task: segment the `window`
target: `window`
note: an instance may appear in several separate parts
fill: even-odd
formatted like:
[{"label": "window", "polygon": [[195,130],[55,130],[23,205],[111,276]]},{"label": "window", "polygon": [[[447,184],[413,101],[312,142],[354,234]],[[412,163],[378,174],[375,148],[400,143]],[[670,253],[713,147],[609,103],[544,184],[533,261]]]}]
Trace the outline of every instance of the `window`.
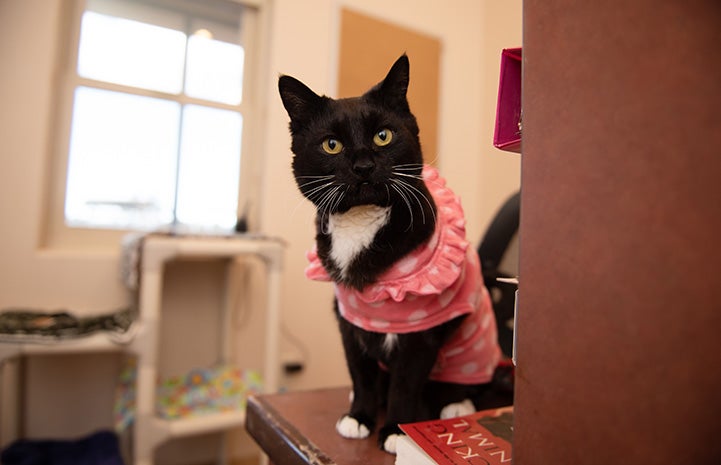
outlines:
[{"label": "window", "polygon": [[232,229],[237,217],[244,132],[250,107],[243,97],[249,66],[245,42],[250,41],[247,28],[255,10],[231,0],[87,0],[79,18],[76,59],[70,59],[66,74],[70,105],[67,129],[67,159],[62,211],[64,226],[72,228],[151,230],[168,226],[186,226],[192,229]]}]

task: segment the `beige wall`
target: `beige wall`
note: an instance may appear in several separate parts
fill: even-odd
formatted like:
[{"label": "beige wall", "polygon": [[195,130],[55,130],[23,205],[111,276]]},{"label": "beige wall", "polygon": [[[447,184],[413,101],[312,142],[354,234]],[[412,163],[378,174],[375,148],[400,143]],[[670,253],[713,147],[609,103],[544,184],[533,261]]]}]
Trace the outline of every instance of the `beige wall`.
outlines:
[{"label": "beige wall", "polygon": [[[440,170],[462,199],[467,213],[469,238],[476,243],[498,204],[519,185],[519,155],[496,151],[491,145],[500,48],[521,45],[521,0],[507,2],[468,0],[441,2],[434,0],[274,0],[268,17],[271,27],[265,59],[264,131],[260,150],[261,202],[257,207],[262,231],[288,241],[282,308],[285,329],[302,342],[308,353],[305,372],[283,380],[285,387],[296,389],[347,384],[348,378],[332,313],[330,285],[305,281],[305,250],[311,246],[313,234],[313,211],[297,192],[291,177],[287,118],[276,92],[275,81],[280,72],[295,75],[318,91],[334,96],[340,7],[348,7],[439,38],[442,42],[439,134]],[[45,219],[44,200],[49,158],[52,154],[53,79],[61,0],[0,0],[0,212],[2,224],[0,231],[0,308],[15,306],[50,309],[67,308],[80,313],[106,311],[126,304],[127,296],[117,280],[117,250],[50,250],[37,248]],[[57,405],[75,401],[78,406],[86,396],[109,400],[112,381],[94,379],[94,374],[118,366],[115,357],[50,357],[31,361],[28,418],[29,435],[83,434],[98,426],[109,426],[110,414],[97,408],[82,417],[69,415]],[[71,389],[67,382],[48,380],[44,369],[51,366],[68,367],[66,372],[87,388]],[[257,334],[262,314],[251,308],[251,318],[241,332]],[[300,353],[285,339],[282,352],[294,357]],[[196,344],[212,343],[213,334],[200,335]],[[44,401],[50,394],[62,396],[63,401],[53,403]],[[44,386],[57,386],[61,392],[47,393]],[[54,377],[66,371],[54,369]],[[208,281],[218,274],[211,270]],[[245,351],[238,358],[249,359]],[[182,285],[182,272],[176,283]]]},{"label": "beige wall", "polygon": [[[337,21],[341,5],[438,37],[442,42],[439,135],[440,170],[463,201],[467,216],[469,238],[476,243],[499,204],[519,186],[519,155],[501,152],[491,146],[495,110],[500,48],[521,45],[521,1],[505,2],[466,0],[454,0],[452,9],[447,2],[407,0],[403,1],[365,0],[345,1],[317,0],[313,17],[300,23],[296,18],[307,16],[307,2],[276,1],[270,69],[275,72],[290,74],[300,78],[318,92],[334,95],[336,75]],[[286,208],[267,208],[263,210],[262,230],[282,235],[288,240],[284,318],[288,328],[308,345],[310,362],[304,375],[288,380],[288,386],[300,388],[349,383],[331,311],[332,292],[329,285],[305,280],[302,275],[305,264],[304,253],[313,241],[313,209],[297,192],[289,169],[291,157],[286,115],[276,94],[272,90],[268,102],[264,197],[268,206],[282,206]],[[413,64],[411,56],[411,86],[413,81]]]}]

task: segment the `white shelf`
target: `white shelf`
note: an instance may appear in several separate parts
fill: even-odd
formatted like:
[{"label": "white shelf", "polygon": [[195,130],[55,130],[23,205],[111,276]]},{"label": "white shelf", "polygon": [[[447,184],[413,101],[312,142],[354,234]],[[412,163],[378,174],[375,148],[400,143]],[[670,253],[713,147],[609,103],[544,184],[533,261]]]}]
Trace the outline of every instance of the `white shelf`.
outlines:
[{"label": "white shelf", "polygon": [[245,419],[245,411],[241,410],[224,412],[203,414],[185,418],[169,420],[158,418],[153,419],[155,428],[159,430],[160,434],[169,437],[182,437],[221,431],[237,427],[243,426]]},{"label": "white shelf", "polygon": [[[165,265],[170,261],[202,258],[231,259],[241,256],[254,256],[260,258],[265,264],[267,279],[265,319],[266,320],[263,375],[265,392],[273,392],[277,390],[280,367],[278,348],[278,339],[280,315],[279,302],[283,245],[280,241],[258,237],[204,237],[152,236],[146,237],[143,243],[140,279],[139,312],[142,325],[131,349],[138,356],[138,367],[136,387],[136,425],[134,430],[133,465],[152,465],[155,448],[170,438],[221,431],[244,425],[245,411],[235,411],[204,415],[174,420],[165,420],[155,416],[155,382],[158,373],[157,368],[159,337],[162,315],[162,294]],[[228,350],[227,344],[223,344],[224,351]]]},{"label": "white shelf", "polygon": [[6,357],[27,354],[57,354],[101,352],[116,352],[125,351],[132,338],[124,339],[118,343],[115,336],[107,333],[96,333],[87,336],[71,339],[32,341],[34,340],[3,341],[0,350],[0,361]]},{"label": "white shelf", "polygon": [[[101,332],[80,338],[54,341],[0,341],[0,363],[6,358],[20,355],[112,352],[126,351],[134,353],[139,361],[137,366],[135,426],[133,436],[133,465],[152,465],[155,448],[170,438],[217,432],[242,426],[245,420],[245,410],[205,414],[174,420],[161,419],[155,413],[158,352],[160,335],[164,269],[169,261],[205,258],[228,260],[243,256],[259,257],[264,263],[267,277],[266,283],[265,336],[263,374],[264,392],[273,392],[277,390],[280,367],[278,347],[280,313],[279,304],[283,244],[278,240],[254,236],[171,236],[150,234],[143,239],[141,256],[138,319],[125,335]],[[229,345],[223,344],[223,352],[229,351]],[[230,309],[223,308],[224,316],[228,316]]]}]

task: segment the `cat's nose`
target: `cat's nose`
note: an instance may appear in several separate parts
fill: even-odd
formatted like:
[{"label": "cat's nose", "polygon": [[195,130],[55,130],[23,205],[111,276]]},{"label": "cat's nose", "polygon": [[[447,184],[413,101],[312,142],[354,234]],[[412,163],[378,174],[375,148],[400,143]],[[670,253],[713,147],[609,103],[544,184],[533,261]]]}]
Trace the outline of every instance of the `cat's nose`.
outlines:
[{"label": "cat's nose", "polygon": [[353,164],[352,169],[354,173],[362,179],[367,180],[370,176],[374,170],[375,164],[372,160],[368,159],[357,159]]}]

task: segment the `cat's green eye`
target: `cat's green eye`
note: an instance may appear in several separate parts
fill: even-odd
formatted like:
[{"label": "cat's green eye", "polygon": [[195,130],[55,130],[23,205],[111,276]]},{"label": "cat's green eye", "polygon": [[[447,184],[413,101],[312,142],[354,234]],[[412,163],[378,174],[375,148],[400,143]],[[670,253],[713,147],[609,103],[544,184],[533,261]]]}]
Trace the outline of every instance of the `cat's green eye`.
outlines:
[{"label": "cat's green eye", "polygon": [[327,153],[333,155],[340,153],[343,149],[343,144],[336,139],[332,138],[326,138],[322,143],[322,149]]},{"label": "cat's green eye", "polygon": [[393,132],[389,129],[386,128],[379,131],[375,134],[373,138],[373,142],[378,146],[384,146],[388,145],[391,141],[393,137]]}]

